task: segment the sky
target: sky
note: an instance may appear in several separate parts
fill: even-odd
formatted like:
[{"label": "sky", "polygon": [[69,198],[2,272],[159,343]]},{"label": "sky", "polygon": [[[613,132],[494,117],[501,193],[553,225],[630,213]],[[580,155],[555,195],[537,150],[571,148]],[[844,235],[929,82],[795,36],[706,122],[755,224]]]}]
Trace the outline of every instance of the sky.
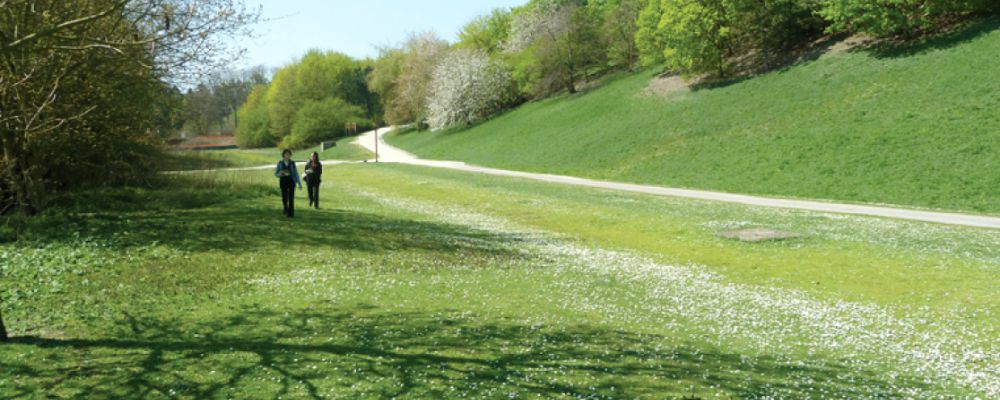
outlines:
[{"label": "sky", "polygon": [[476,16],[489,13],[494,8],[503,7],[507,8],[524,4],[527,0],[273,0],[246,0],[248,8],[262,7],[263,22],[254,28],[258,37],[241,40],[237,45],[247,50],[239,69],[259,65],[278,67],[289,63],[310,49],[336,50],[356,58],[376,57],[378,46],[393,45],[404,41],[410,32],[434,31],[444,39],[454,42],[461,27]]}]

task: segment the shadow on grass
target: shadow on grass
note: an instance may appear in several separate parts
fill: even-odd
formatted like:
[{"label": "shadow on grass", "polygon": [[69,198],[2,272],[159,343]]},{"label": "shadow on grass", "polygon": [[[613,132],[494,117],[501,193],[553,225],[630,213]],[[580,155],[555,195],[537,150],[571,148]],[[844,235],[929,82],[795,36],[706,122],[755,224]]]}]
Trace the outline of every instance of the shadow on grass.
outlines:
[{"label": "shadow on grass", "polygon": [[348,308],[319,305],[300,311],[269,310],[261,307],[209,321],[190,322],[173,320],[129,318],[122,321],[121,334],[92,339],[17,338],[0,349],[0,381],[8,383],[7,398],[27,398],[41,394],[89,398],[328,398],[333,397],[404,398],[557,398],[679,398],[693,394],[700,397],[714,396],[801,398],[888,398],[900,396],[895,390],[912,382],[887,382],[845,365],[815,361],[796,366],[768,357],[747,357],[678,346],[664,337],[584,325],[551,327],[500,319],[486,320],[464,313],[386,312],[364,304]]},{"label": "shadow on grass", "polygon": [[159,246],[190,252],[219,251],[234,253],[260,252],[264,249],[329,249],[374,252],[420,250],[449,256],[462,255],[506,256],[523,257],[508,246],[498,246],[497,243],[515,244],[526,239],[520,236],[498,233],[445,223],[398,218],[358,211],[336,209],[336,200],[325,202],[330,209],[314,210],[307,207],[301,191],[297,193],[297,215],[292,220],[283,216],[277,188],[256,184],[216,182],[198,186],[195,180],[181,180],[157,189],[113,188],[76,194],[64,200],[58,209],[30,220],[21,235],[22,244],[32,246],[39,243],[72,245],[82,240],[105,245],[121,250]]},{"label": "shadow on grass", "polygon": [[691,85],[691,91],[718,89],[741,83],[767,74],[785,71],[796,66],[805,64],[819,60],[833,46],[845,39],[844,35],[833,35],[808,44],[798,48],[786,50],[769,56],[765,63],[762,53],[757,53],[742,61],[743,65],[736,66],[737,73],[733,76],[716,77],[701,81]]},{"label": "shadow on grass", "polygon": [[416,249],[435,252],[483,251],[513,253],[494,244],[518,242],[525,239],[512,235],[506,235],[443,223],[394,218],[368,213],[335,209],[313,210],[300,208],[293,220],[283,217],[278,199],[275,195],[272,207],[255,204],[226,203],[213,207],[167,211],[123,213],[119,212],[82,215],[63,215],[33,226],[29,235],[34,238],[43,238],[46,243],[71,243],[83,239],[111,245],[118,249],[138,248],[158,245],[184,251],[222,251],[235,253],[252,252],[269,247],[310,248],[329,248],[375,252]]}]

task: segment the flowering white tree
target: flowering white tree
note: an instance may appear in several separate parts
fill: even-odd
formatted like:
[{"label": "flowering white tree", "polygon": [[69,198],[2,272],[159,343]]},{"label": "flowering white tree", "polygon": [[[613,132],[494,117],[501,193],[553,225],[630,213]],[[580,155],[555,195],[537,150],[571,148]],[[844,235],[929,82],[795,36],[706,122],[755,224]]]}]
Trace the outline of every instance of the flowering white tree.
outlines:
[{"label": "flowering white tree", "polygon": [[430,95],[428,99],[428,123],[433,131],[459,124],[469,124],[487,117],[500,110],[513,99],[513,87],[510,73],[501,63],[494,60],[481,50],[458,49],[447,54],[437,66],[433,72]]}]

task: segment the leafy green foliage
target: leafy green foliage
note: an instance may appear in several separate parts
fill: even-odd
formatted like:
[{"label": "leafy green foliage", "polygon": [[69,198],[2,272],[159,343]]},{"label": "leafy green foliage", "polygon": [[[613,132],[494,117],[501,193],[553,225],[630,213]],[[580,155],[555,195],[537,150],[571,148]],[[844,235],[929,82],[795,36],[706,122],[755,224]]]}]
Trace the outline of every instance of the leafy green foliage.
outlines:
[{"label": "leafy green foliage", "polygon": [[639,28],[638,19],[646,4],[647,0],[610,0],[606,2],[590,2],[587,6],[594,9],[601,21],[600,34],[606,47],[607,68],[612,69],[632,69],[638,64],[640,55],[636,39]]},{"label": "leafy green foliage", "polygon": [[243,148],[253,148],[273,146],[275,144],[274,137],[269,133],[270,121],[268,111],[267,97],[268,86],[262,84],[253,88],[246,101],[237,112],[241,121],[241,125],[237,129],[235,137],[237,144]]},{"label": "leafy green foliage", "polygon": [[822,0],[821,15],[831,22],[830,29],[836,31],[844,30],[872,34],[879,36],[912,36],[923,32],[934,31],[944,23],[970,14],[993,12],[1000,10],[996,1],[986,0]]},{"label": "leafy green foliage", "polygon": [[660,20],[663,13],[661,8],[662,0],[645,0],[644,8],[641,10],[636,22],[637,28],[635,38],[636,44],[639,54],[641,64],[647,67],[660,64],[664,61],[664,56],[663,51],[666,46],[663,36],[663,30],[659,29]]},{"label": "leafy green foliage", "polygon": [[390,123],[399,121],[394,121],[390,120],[389,112],[392,108],[391,103],[397,97],[397,85],[398,79],[402,72],[403,65],[406,60],[406,52],[401,48],[389,47],[379,48],[379,56],[372,62],[372,70],[366,78],[369,91],[378,96],[381,109],[384,111],[381,117]]},{"label": "leafy green foliage", "polygon": [[512,19],[512,15],[510,10],[497,8],[493,10],[490,14],[477,17],[465,25],[459,33],[459,40],[456,44],[456,47],[469,49],[476,49],[481,50],[489,54],[496,54],[502,51],[505,44],[509,39]]},{"label": "leafy green foliage", "polygon": [[606,69],[606,51],[602,46],[600,9],[588,7],[586,1],[570,0],[534,0],[514,11],[508,50],[515,53],[527,53],[529,59],[514,65],[514,77],[537,78],[530,81],[519,82],[518,86],[528,88],[529,95],[541,97],[564,90],[570,93],[576,93],[578,84]]},{"label": "leafy green foliage", "polygon": [[237,130],[237,140],[241,147],[265,147],[280,143],[296,149],[314,145],[319,141],[337,137],[344,133],[344,122],[357,122],[361,126],[372,126],[367,117],[378,111],[378,96],[369,89],[371,67],[366,61],[357,61],[341,53],[313,50],[304,55],[302,59],[278,70],[270,84],[256,86],[238,113],[243,125]]},{"label": "leafy green foliage", "polygon": [[364,111],[359,107],[348,103],[336,97],[332,97],[317,101],[308,101],[298,110],[291,134],[283,139],[280,147],[299,149],[326,140],[337,138],[346,135],[345,124],[350,123],[358,123],[362,128],[371,124],[363,122],[364,118]]},{"label": "leafy green foliage", "polygon": [[659,7],[660,15],[656,32],[652,32],[650,26],[656,7],[651,5],[646,8],[642,17],[643,30],[637,37],[645,50],[647,61],[653,61],[657,59],[648,55],[658,43],[662,43],[664,59],[669,67],[676,72],[690,75],[712,73],[722,77],[729,72],[731,59],[748,54],[755,50],[772,51],[809,40],[823,30],[823,23],[813,15],[817,6],[816,1],[776,0],[761,2],[754,0],[661,0]]}]

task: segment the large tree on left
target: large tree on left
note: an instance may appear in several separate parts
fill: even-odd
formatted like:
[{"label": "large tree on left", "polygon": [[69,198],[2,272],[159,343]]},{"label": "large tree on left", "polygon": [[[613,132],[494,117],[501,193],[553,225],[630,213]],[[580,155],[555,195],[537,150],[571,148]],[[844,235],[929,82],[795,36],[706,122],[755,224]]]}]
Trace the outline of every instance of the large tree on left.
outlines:
[{"label": "large tree on left", "polygon": [[[40,210],[48,194],[74,184],[97,183],[138,178],[150,169],[140,165],[142,152],[149,150],[159,107],[169,92],[168,87],[192,82],[236,56],[229,45],[233,36],[244,35],[260,13],[248,11],[240,0],[0,0],[0,142],[3,151],[0,160],[0,214],[14,212],[29,215]],[[0,340],[7,337],[0,315]]]}]

